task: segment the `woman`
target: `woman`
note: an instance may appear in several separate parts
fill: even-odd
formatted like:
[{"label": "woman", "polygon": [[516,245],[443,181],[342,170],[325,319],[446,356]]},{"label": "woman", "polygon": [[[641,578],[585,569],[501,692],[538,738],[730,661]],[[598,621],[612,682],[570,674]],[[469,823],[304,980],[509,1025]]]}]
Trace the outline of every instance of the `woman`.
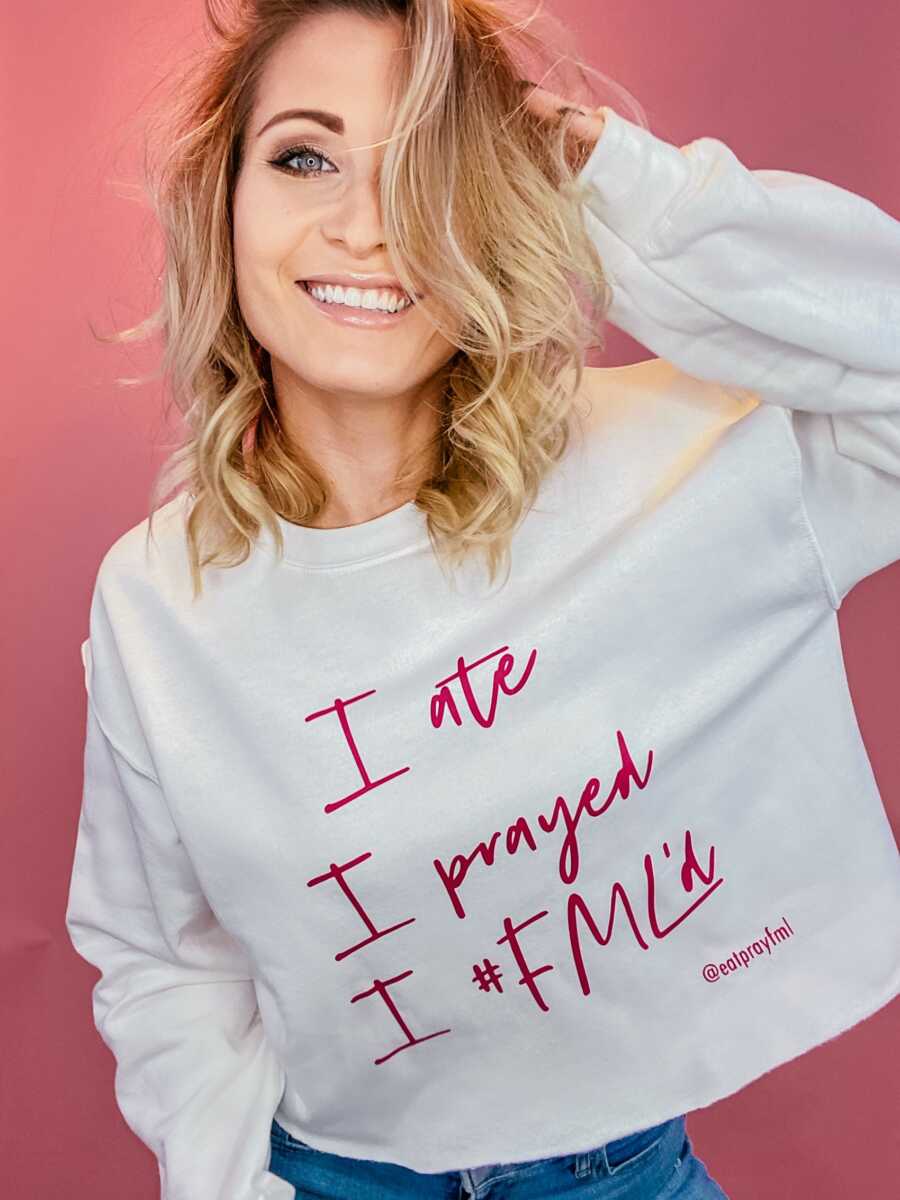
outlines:
[{"label": "woman", "polygon": [[[676,148],[606,106],[594,113],[519,77],[500,6],[476,0],[321,3],[256,0],[204,58],[159,194],[168,252],[164,295],[168,360],[190,435],[174,461],[185,488],[109,548],[98,571],[83,654],[88,698],[84,797],[66,918],[75,949],[102,972],[93,994],[95,1023],[117,1059],[116,1096],[129,1127],[155,1151],[166,1200],[288,1200],[292,1196],[722,1197],[692,1149],[684,1117],[849,1028],[897,994],[900,888],[896,849],[853,713],[841,657],[836,609],[855,582],[900,557],[900,225],[866,199],[810,176],[748,169],[711,137]],[[609,317],[660,356],[623,369],[589,369],[580,361],[592,328],[577,304],[579,284]]]}]

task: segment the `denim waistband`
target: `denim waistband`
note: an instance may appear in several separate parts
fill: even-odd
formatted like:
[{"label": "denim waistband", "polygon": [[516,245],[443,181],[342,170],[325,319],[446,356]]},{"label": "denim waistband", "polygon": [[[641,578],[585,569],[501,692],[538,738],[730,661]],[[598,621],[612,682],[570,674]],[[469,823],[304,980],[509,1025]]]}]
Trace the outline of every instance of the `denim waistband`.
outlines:
[{"label": "denim waistband", "polygon": [[684,1144],[686,1113],[674,1118],[579,1152],[515,1162],[499,1162],[432,1175],[419,1175],[400,1165],[368,1160],[347,1160],[327,1152],[315,1150],[286,1131],[275,1119],[272,1123],[271,1146],[281,1154],[279,1169],[288,1163],[296,1174],[287,1175],[296,1186],[307,1178],[329,1195],[328,1188],[340,1195],[341,1176],[347,1172],[363,1173],[362,1183],[384,1200],[405,1196],[446,1198],[446,1181],[452,1177],[459,1188],[458,1195],[480,1200],[487,1200],[494,1185],[502,1180],[520,1179],[524,1182],[543,1169],[566,1168],[578,1178],[589,1176],[613,1178],[640,1169],[643,1194],[655,1194],[670,1178],[673,1165]]},{"label": "denim waistband", "polygon": [[669,1175],[671,1167],[668,1149],[671,1142],[672,1158],[676,1155],[683,1142],[685,1129],[685,1114],[676,1117],[578,1153],[512,1163],[496,1163],[478,1167],[463,1169],[458,1172],[468,1191],[474,1196],[481,1195],[489,1184],[505,1179],[530,1173],[554,1161],[572,1165],[576,1178],[588,1175],[612,1176],[627,1163],[633,1163],[637,1157],[646,1154],[649,1161],[657,1145],[661,1151],[657,1156],[660,1174],[660,1186]]}]

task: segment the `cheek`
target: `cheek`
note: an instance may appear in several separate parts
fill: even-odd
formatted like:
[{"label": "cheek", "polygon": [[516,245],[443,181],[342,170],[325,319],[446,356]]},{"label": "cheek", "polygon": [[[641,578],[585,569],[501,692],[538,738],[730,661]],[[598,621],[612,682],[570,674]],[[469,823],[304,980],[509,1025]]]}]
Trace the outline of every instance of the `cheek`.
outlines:
[{"label": "cheek", "polygon": [[260,231],[256,222],[252,228],[241,229],[236,222],[234,234],[234,266],[235,290],[239,306],[248,325],[259,326],[268,338],[286,336],[295,323],[296,313],[302,313],[302,297],[298,297],[290,266],[296,262],[292,243],[288,246],[272,228]]},{"label": "cheek", "polygon": [[[452,340],[456,350],[465,322],[465,317],[457,312],[451,311],[431,297],[431,314],[427,315],[423,312],[416,314],[416,320],[420,327],[429,331],[442,344]],[[439,328],[434,322],[440,322]]]},{"label": "cheek", "polygon": [[404,328],[406,346],[410,353],[419,358],[423,364],[431,367],[443,360],[454,350],[444,333],[435,326],[431,319],[421,312],[412,311]]},{"label": "cheek", "polygon": [[458,350],[458,341],[453,340],[455,336],[452,330],[447,333],[435,327],[434,323],[419,314],[416,318],[417,333],[420,341],[420,345],[424,345],[424,354],[432,365],[441,365]]},{"label": "cheek", "polygon": [[276,230],[273,224],[255,219],[251,221],[240,221],[236,215],[233,236],[233,245],[236,273],[243,276],[249,281],[254,276],[273,269],[284,256],[283,252],[279,256],[279,241]]},{"label": "cheek", "polygon": [[252,255],[255,231],[255,223],[249,218],[255,207],[251,194],[252,190],[248,184],[239,178],[234,192],[232,208],[232,238],[234,255],[236,263],[244,260]]},{"label": "cheek", "polygon": [[260,233],[258,222],[247,221],[245,212],[236,207],[234,214],[232,243],[234,264],[235,287],[239,304],[245,313],[259,304],[263,287],[268,252],[266,247],[265,236]]},{"label": "cheek", "polygon": [[232,241],[236,272],[241,273],[249,280],[254,273],[271,275],[273,271],[281,275],[283,264],[297,260],[309,230],[309,217],[286,208],[283,197],[259,180],[249,176],[244,183],[235,188],[232,216],[233,230]]}]

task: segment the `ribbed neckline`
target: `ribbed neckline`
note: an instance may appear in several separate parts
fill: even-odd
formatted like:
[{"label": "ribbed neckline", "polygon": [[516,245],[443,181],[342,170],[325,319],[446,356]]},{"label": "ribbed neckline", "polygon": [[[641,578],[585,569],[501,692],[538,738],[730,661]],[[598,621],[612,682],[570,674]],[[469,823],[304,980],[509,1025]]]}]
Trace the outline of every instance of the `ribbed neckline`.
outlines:
[{"label": "ribbed neckline", "polygon": [[[315,528],[292,523],[280,516],[276,516],[284,541],[284,561],[297,565],[323,569],[377,561],[430,543],[425,515],[412,500],[369,520],[348,526],[329,528]],[[275,551],[274,540],[264,526],[260,533],[260,539],[270,550]]]}]

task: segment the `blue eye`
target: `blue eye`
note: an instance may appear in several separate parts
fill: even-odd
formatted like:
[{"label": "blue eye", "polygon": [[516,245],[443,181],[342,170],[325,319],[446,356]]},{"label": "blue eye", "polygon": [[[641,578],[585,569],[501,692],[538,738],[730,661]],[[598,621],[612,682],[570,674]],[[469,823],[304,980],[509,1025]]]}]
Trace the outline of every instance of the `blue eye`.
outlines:
[{"label": "blue eye", "polygon": [[[269,162],[272,166],[285,171],[290,174],[313,177],[328,173],[317,167],[309,167],[310,160],[319,160],[325,163],[330,163],[329,159],[321,152],[309,145],[304,144],[291,147]],[[306,159],[307,169],[299,169],[286,166],[294,158]]]}]

